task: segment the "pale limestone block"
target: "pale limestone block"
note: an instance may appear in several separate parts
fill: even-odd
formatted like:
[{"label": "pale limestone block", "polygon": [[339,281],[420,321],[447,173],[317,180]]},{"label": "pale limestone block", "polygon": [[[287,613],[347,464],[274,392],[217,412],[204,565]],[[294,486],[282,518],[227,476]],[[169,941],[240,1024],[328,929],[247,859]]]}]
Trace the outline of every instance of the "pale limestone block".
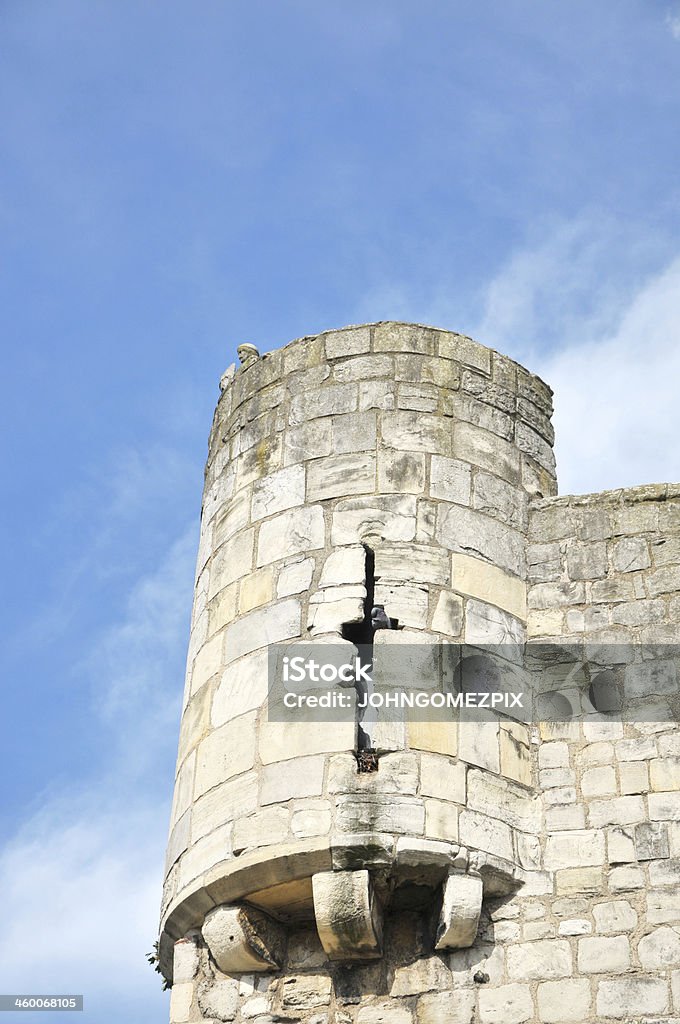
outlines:
[{"label": "pale limestone block", "polygon": [[668,827],[665,823],[644,822],[635,826],[635,847],[638,860],[642,861],[668,858],[670,853]]},{"label": "pale limestone block", "polygon": [[306,838],[329,834],[331,825],[331,808],[327,801],[320,800],[316,801],[308,801],[305,806],[294,808],[291,820],[291,831],[296,838]]},{"label": "pale limestone block", "polygon": [[559,636],[563,634],[564,613],[559,609],[553,609],[549,610],[529,610],[527,620],[527,627],[528,635],[533,638],[538,637],[548,637]]},{"label": "pale limestone block", "polygon": [[[526,941],[534,941],[540,939],[553,937],[555,932],[553,925],[548,922],[536,921],[525,924],[522,929],[522,939]],[[497,930],[499,925],[496,925],[496,930],[495,937],[497,941],[518,941],[520,937],[518,933],[511,936],[499,935]]]},{"label": "pale limestone block", "polygon": [[382,541],[412,541],[415,535],[416,521],[416,498],[411,495],[389,495],[359,498],[348,498],[338,503],[333,514],[331,540],[333,546],[363,542],[370,544]]},{"label": "pale limestone block", "polygon": [[647,662],[627,665],[625,671],[625,693],[629,698],[644,697],[651,695],[672,695],[678,693],[678,686],[677,667],[675,661],[655,659]]},{"label": "pale limestone block", "polygon": [[470,848],[495,854],[507,860],[513,860],[512,829],[503,822],[471,810],[465,810],[460,814],[459,823],[459,835],[460,841]]},{"label": "pale limestone block", "polygon": [[530,749],[527,742],[524,742],[524,737],[528,737],[526,728],[518,723],[501,723],[499,737],[500,769],[503,776],[527,786],[531,785],[532,777]]},{"label": "pale limestone block", "polygon": [[188,847],[190,839],[191,823],[191,812],[187,811],[172,826],[168,840],[166,851],[166,864],[165,862],[166,873]]},{"label": "pale limestone block", "polygon": [[443,591],[439,596],[432,620],[432,630],[453,637],[459,636],[462,630],[463,620],[463,601],[458,595]]},{"label": "pale limestone block", "polygon": [[525,573],[525,541],[522,534],[508,526],[462,505],[455,505],[441,502],[437,510],[436,538],[439,543],[453,552],[464,554],[474,553],[478,560],[497,565],[501,569],[520,577]]},{"label": "pale limestone block", "polygon": [[373,890],[371,878],[367,870],[353,871],[320,872],[312,876],[312,884],[316,925],[323,948],[330,960],[350,961],[376,958],[382,954],[382,910]]},{"label": "pale limestone block", "polygon": [[378,630],[374,636],[374,664],[373,677],[376,682],[386,686],[404,684],[410,687],[416,685],[419,690],[437,689],[443,674],[443,655],[447,649],[440,645],[432,634],[408,629],[398,630]]},{"label": "pale limestone block", "polygon": [[215,786],[252,768],[254,763],[256,738],[255,711],[230,721],[226,724],[210,733],[200,744],[197,749],[194,794],[196,798]]},{"label": "pale limestone block", "polygon": [[485,473],[477,472],[474,480],[472,504],[474,508],[503,522],[525,533],[527,529],[528,503],[528,497],[525,491],[502,480],[495,476]]},{"label": "pale limestone block", "polygon": [[363,355],[336,364],[334,368],[334,379],[341,383],[347,383],[366,380],[372,378],[383,378],[394,379],[394,361],[387,355]]},{"label": "pale limestone block", "polygon": [[279,806],[271,806],[262,809],[247,817],[240,818],[234,823],[233,840],[234,853],[238,855],[249,848],[257,848],[283,842],[287,839],[289,824],[289,812],[287,808]]},{"label": "pale limestone block", "polygon": [[309,589],[314,571],[314,559],[306,558],[283,566],[279,572],[277,587],[277,598],[282,598],[300,593]]},{"label": "pale limestone block", "polygon": [[252,508],[252,520],[256,521],[303,504],[305,496],[305,471],[303,466],[298,464],[289,466],[271,474],[258,481],[253,485]]},{"label": "pale limestone block", "polygon": [[631,932],[636,928],[638,919],[637,913],[627,900],[617,900],[595,905],[593,909],[593,914],[598,932],[606,933]]},{"label": "pale limestone block", "polygon": [[201,687],[195,695],[189,700],[182,717],[180,731],[179,750],[182,757],[186,755],[208,731],[210,726],[210,707],[213,689],[212,682]]},{"label": "pale limestone block", "polygon": [[439,415],[405,410],[383,412],[381,419],[382,438],[386,446],[402,451],[410,451],[432,453],[448,456],[452,454],[453,434],[451,422]]},{"label": "pale limestone block", "polygon": [[416,755],[406,751],[384,754],[379,760],[379,772],[358,774],[356,757],[352,754],[338,754],[329,759],[327,790],[329,794],[344,793],[371,793],[379,795],[393,793],[400,793],[406,795],[415,795],[418,787],[418,760]]},{"label": "pale limestone block", "polygon": [[200,839],[191,846],[182,857],[179,864],[178,887],[180,891],[192,881],[212,869],[216,865],[232,858],[233,850],[231,839],[232,827],[231,823],[221,826]]},{"label": "pale limestone block", "polygon": [[[451,332],[439,332],[439,352],[442,357],[458,361],[482,372],[488,376],[491,372],[491,350],[479,344],[469,337]],[[512,1024],[509,1020],[506,1024]]]},{"label": "pale limestone block", "polygon": [[469,599],[466,606],[465,623],[465,642],[473,646],[496,645],[508,645],[520,648],[524,641],[524,628],[522,623],[506,612],[489,604],[477,600]]},{"label": "pale limestone block", "polygon": [[240,454],[235,461],[236,467],[236,491],[242,490],[255,481],[277,470],[282,465],[283,457],[283,439],[282,434],[278,433],[272,436],[262,437],[259,442]]},{"label": "pale limestone block", "polygon": [[374,347],[376,351],[405,352],[427,355],[435,355],[441,332],[435,329],[413,324],[393,322],[388,321],[376,325],[374,329]]},{"label": "pale limestone block", "polygon": [[676,821],[680,820],[680,793],[669,793],[650,794],[648,798],[649,810],[649,817],[653,820],[667,820]]},{"label": "pale limestone block", "polygon": [[669,757],[667,758],[655,758],[649,762],[651,789],[656,792],[675,791],[680,790],[680,757]]},{"label": "pale limestone block", "polygon": [[173,986],[192,981],[198,972],[200,962],[199,948],[195,936],[187,936],[175,942],[173,953]]},{"label": "pale limestone block", "polygon": [[310,599],[307,621],[307,627],[313,637],[322,635],[336,633],[339,638],[343,624],[363,622],[366,590],[362,584],[343,587],[336,587],[316,592]]},{"label": "pale limestone block", "polygon": [[385,580],[417,583],[448,584],[450,577],[450,567],[448,553],[442,549],[411,544],[383,545],[375,551],[375,572],[377,577]]},{"label": "pale limestone block", "polygon": [[191,1014],[191,1009],[194,992],[194,985],[190,982],[186,982],[174,985],[173,984],[170,995],[170,1020],[171,1024],[182,1024],[189,1021]]},{"label": "pale limestone block", "polygon": [[407,722],[407,728],[408,744],[411,749],[423,750],[455,757],[457,753],[457,739],[458,735],[457,724],[452,722]]},{"label": "pale limestone block", "polygon": [[558,928],[558,936],[578,936],[587,935],[592,932],[592,926],[590,922],[584,919],[575,919],[561,922]]},{"label": "pale limestone block", "polygon": [[581,787],[583,795],[587,798],[601,796],[612,795],[617,792],[616,777],[613,767],[608,766],[590,768],[585,771],[581,778]]},{"label": "pale limestone block", "polygon": [[536,871],[540,869],[542,864],[542,854],[540,841],[537,836],[523,833],[516,833],[517,859],[521,867],[526,868],[532,871]]},{"label": "pale limestone block", "polygon": [[591,1001],[590,985],[587,979],[570,979],[561,981],[545,982],[538,986],[538,1006],[539,1018],[542,1024],[563,1024],[563,1022],[582,1022],[590,1019]]},{"label": "pale limestone block", "polygon": [[241,1005],[240,1011],[242,1019],[246,1020],[250,1020],[254,1018],[262,1019],[269,1008],[269,999],[264,995],[257,995],[245,1000]]},{"label": "pale limestone block", "polygon": [[653,572],[648,573],[645,578],[646,585],[650,596],[655,597],[662,594],[674,594],[680,591],[680,566],[666,566]]},{"label": "pale limestone block", "polygon": [[538,752],[538,764],[540,769],[557,768],[569,768],[569,748],[566,742],[559,741],[541,743]]},{"label": "pale limestone block", "polygon": [[228,664],[255,650],[299,636],[301,632],[301,615],[300,602],[292,597],[268,607],[257,609],[242,616],[225,629],[225,658]]},{"label": "pale limestone block", "polygon": [[529,589],[528,598],[528,607],[534,609],[548,609],[558,606],[562,607],[566,606],[583,604],[585,600],[585,586],[583,582],[551,582],[536,584]]},{"label": "pale limestone block", "polygon": [[299,425],[290,427],[285,432],[283,446],[283,461],[286,466],[295,464],[311,459],[321,458],[329,456],[332,450],[332,422],[330,418],[303,423]]},{"label": "pale limestone block", "polygon": [[250,571],[252,564],[254,540],[254,531],[251,529],[238,532],[229,540],[223,544],[217,549],[210,565],[210,578],[208,596],[209,601],[225,587],[244,576]]},{"label": "pale limestone block", "polygon": [[467,463],[443,456],[433,455],[431,459],[430,480],[430,493],[433,498],[439,498],[457,504],[469,505],[471,490],[471,466]]},{"label": "pale limestone block", "polygon": [[378,453],[378,491],[383,492],[394,492],[404,494],[420,494],[424,491],[425,481],[425,457],[424,453],[401,452],[390,449]]},{"label": "pale limestone block", "polygon": [[194,749],[182,763],[176,776],[171,814],[171,823],[176,821],[189,809],[192,799],[195,772],[196,752]]},{"label": "pale limestone block", "polygon": [[376,412],[364,412],[360,414],[355,413],[349,415],[333,417],[332,424],[333,454],[338,455],[345,453],[372,451],[376,448]]},{"label": "pale limestone block", "polygon": [[243,776],[233,779],[210,791],[195,801],[193,806],[191,828],[192,842],[195,843],[204,836],[228,822],[232,822],[237,818],[252,812],[257,803],[258,780],[256,772],[251,772]]},{"label": "pale limestone block", "polygon": [[356,1024],[412,1024],[412,1015],[407,1006],[396,1003],[392,1000],[384,1002],[366,1005],[359,1008],[356,1019]]},{"label": "pale limestone block", "polygon": [[418,999],[416,1010],[418,1024],[470,1024],[474,1021],[475,1005],[475,996],[474,991],[464,991],[459,990],[425,994]]},{"label": "pale limestone block", "polygon": [[647,891],[647,910],[646,921],[651,924],[672,923],[680,923],[680,893],[669,892],[668,890]]},{"label": "pale limestone block", "polygon": [[396,850],[396,861],[398,865],[421,868],[426,865],[433,865],[439,867],[451,867],[455,856],[458,854],[458,846],[449,842],[417,837],[401,837],[397,839]]},{"label": "pale limestone block", "polygon": [[430,956],[415,961],[411,964],[396,967],[390,993],[393,998],[415,995],[426,992],[449,989],[451,982],[451,974],[443,960],[435,956]]},{"label": "pale limestone block", "polygon": [[214,533],[214,550],[220,549],[219,547],[248,526],[250,518],[251,498],[251,488],[245,487],[236,492],[236,493],[215,520]]},{"label": "pale limestone block", "polygon": [[567,545],[567,569],[570,580],[599,580],[606,575],[607,560],[606,555],[606,543],[602,541],[587,543],[576,541],[570,541]]},{"label": "pale limestone block", "polygon": [[443,757],[429,754],[422,754],[420,761],[420,791],[422,795],[465,805],[466,799],[466,770],[465,765],[459,762],[452,762]]},{"label": "pale limestone block", "polygon": [[310,757],[303,757],[267,765],[262,768],[260,799],[261,805],[284,803],[292,799],[320,796],[323,791],[324,768],[326,759],[321,753]]},{"label": "pale limestone block", "polygon": [[676,887],[680,886],[680,862],[664,859],[649,862],[649,880],[650,886],[656,887],[663,886]]},{"label": "pale limestone block", "polygon": [[257,563],[258,567],[293,555],[318,549],[324,546],[325,530],[323,512],[321,506],[312,506],[284,512],[263,523],[260,528],[257,552]]},{"label": "pale limestone block", "polygon": [[373,453],[352,453],[340,454],[309,462],[307,466],[307,501],[317,501],[357,494],[371,493],[375,490],[376,468],[376,459]]},{"label": "pale limestone block", "polygon": [[415,539],[416,543],[423,543],[430,544],[434,542],[436,526],[436,517],[437,503],[429,500],[419,500],[417,504],[417,521]]},{"label": "pale limestone block", "polygon": [[387,614],[392,618],[397,618],[400,625],[419,629],[425,629],[427,625],[428,601],[428,593],[425,585],[420,586],[413,584],[384,582],[382,580],[376,583],[374,594],[375,603],[384,605]]},{"label": "pale limestone block", "polygon": [[212,636],[235,618],[236,614],[237,602],[238,583],[234,582],[220,591],[208,606],[209,623],[208,628],[208,635]]},{"label": "pale limestone block", "polygon": [[230,664],[223,673],[213,697],[211,709],[211,721],[213,728],[217,729],[225,723],[261,706],[266,698],[268,690],[268,659],[266,650],[261,650],[250,654]]},{"label": "pale limestone block", "polygon": [[534,1019],[534,1006],[529,986],[520,984],[505,984],[494,989],[480,988],[479,993],[479,1012],[481,1024],[523,1024]]},{"label": "pale limestone block", "polygon": [[543,794],[544,803],[551,806],[572,804],[576,802],[576,791],[574,787],[569,786],[565,787],[560,787],[546,790]]},{"label": "pale limestone block", "polygon": [[581,805],[559,805],[547,808],[545,814],[545,820],[546,828],[550,831],[556,831],[577,829],[585,829],[585,808]]},{"label": "pale limestone block", "polygon": [[519,482],[520,472],[519,452],[514,444],[504,440],[497,435],[471,423],[458,421],[455,425],[454,440],[452,455],[470,463],[511,483],[515,484]]},{"label": "pale limestone block", "polygon": [[642,968],[651,972],[657,972],[661,969],[680,964],[680,929],[668,926],[663,926],[642,937],[638,945],[638,955]]},{"label": "pale limestone block", "polygon": [[326,356],[329,360],[357,355],[369,352],[371,347],[370,334],[370,327],[362,326],[354,328],[327,332],[321,336],[325,343]]},{"label": "pale limestone block", "polygon": [[[406,834],[423,835],[425,821],[425,811],[423,799],[395,794],[386,797],[358,794],[356,795],[341,795],[336,798],[336,826],[339,832],[350,833],[364,832],[369,829],[374,832],[390,834]],[[434,838],[456,838],[444,836]]]},{"label": "pale limestone block", "polygon": [[485,771],[469,769],[467,780],[467,807],[492,817],[496,817],[521,830],[532,833],[538,832],[540,825],[540,803],[524,789],[513,783],[492,775]]},{"label": "pale limestone block", "polygon": [[589,893],[600,893],[602,886],[602,868],[594,867],[560,869],[556,873],[556,890],[559,895],[565,895]]},{"label": "pale limestone block", "polygon": [[263,764],[271,764],[308,755],[350,750],[354,749],[355,741],[355,722],[321,722],[303,721],[277,722],[261,721],[259,731],[259,755]]},{"label": "pale limestone block", "polygon": [[314,389],[305,389],[303,393],[295,396],[291,402],[290,417],[290,425],[297,425],[309,420],[346,413],[356,412],[358,400],[358,389],[355,383],[341,383],[332,385],[327,384]]},{"label": "pale limestone block", "polygon": [[547,837],[544,859],[544,864],[547,870],[555,870],[572,867],[600,865],[604,863],[605,857],[605,837],[601,831],[586,830],[579,832],[561,832]]},{"label": "pale limestone block", "polygon": [[610,741],[623,735],[623,727],[622,722],[594,716],[583,722],[583,738],[589,742]]},{"label": "pale limestone block", "polygon": [[612,824],[629,824],[642,821],[647,817],[642,796],[625,796],[607,800],[595,800],[590,803],[588,813],[591,827],[597,828]]},{"label": "pale limestone block", "polygon": [[401,409],[414,410],[426,412],[435,412],[439,404],[440,393],[438,387],[428,384],[400,384],[398,390],[397,406]]},{"label": "pale limestone block", "polygon": [[592,743],[578,751],[577,758],[585,765],[603,765],[611,764],[614,759],[614,746],[609,742],[601,742]]},{"label": "pale limestone block", "polygon": [[629,1019],[636,1016],[665,1013],[669,1004],[668,983],[663,980],[638,976],[626,978],[600,981],[598,985],[596,1004],[597,1015],[602,1018]]},{"label": "pale limestone block", "polygon": [[555,900],[552,904],[550,908],[555,917],[562,918],[567,918],[588,913],[590,907],[591,901],[585,897],[579,896],[573,896]]},{"label": "pale limestone block", "polygon": [[221,633],[205,643],[198,652],[193,664],[191,674],[191,686],[190,690],[191,696],[195,694],[222,668],[222,654],[225,634]]},{"label": "pale limestone block", "polygon": [[[396,356],[395,363],[395,379],[400,382],[435,385],[439,389],[444,390],[445,400],[451,397],[447,392],[457,391],[460,386],[460,376],[457,368],[451,363],[436,357],[428,357],[416,354],[405,354]],[[448,412],[449,406],[444,404]]]},{"label": "pale limestone block", "polygon": [[319,584],[321,588],[347,584],[365,584],[366,568],[366,553],[361,545],[352,545],[335,550],[327,557],[323,565]]},{"label": "pale limestone block", "polygon": [[203,518],[206,523],[212,520],[214,516],[226,503],[232,497],[234,488],[235,472],[233,465],[228,465],[216,473],[215,479],[204,495],[203,506]]},{"label": "pale limestone block", "polygon": [[564,939],[548,939],[521,943],[506,949],[508,977],[512,980],[549,980],[567,977],[572,974],[572,955],[569,942]]},{"label": "pale limestone block", "polygon": [[580,939],[578,943],[578,970],[585,974],[608,973],[621,973],[627,971],[630,966],[630,946],[627,937],[623,935],[615,936],[593,936]]},{"label": "pale limestone block", "polygon": [[459,760],[499,773],[500,769],[499,738],[499,727],[497,722],[459,722]]},{"label": "pale limestone block", "polygon": [[539,772],[539,781],[541,788],[548,789],[574,785],[575,779],[575,774],[573,770],[566,768],[555,768],[553,769],[544,769]]},{"label": "pale limestone block", "polygon": [[619,764],[619,772],[621,791],[622,795],[631,795],[647,793],[649,790],[649,777],[647,764],[644,762],[628,762]]},{"label": "pale limestone block", "polygon": [[[218,968],[227,974],[276,970],[282,962],[285,945],[285,935],[282,928],[264,913],[252,907],[220,905],[207,913],[202,928],[202,935]],[[235,985],[238,1008],[238,981]]]},{"label": "pale limestone block", "polygon": [[645,884],[644,874],[639,866],[631,864],[618,867],[614,867],[609,871],[608,878],[608,884],[611,892],[625,892],[643,888]]},{"label": "pale limestone block", "polygon": [[239,613],[243,614],[272,600],[273,594],[273,572],[271,567],[267,566],[253,572],[241,580],[239,587]]},{"label": "pale limestone block", "polygon": [[620,863],[630,863],[637,860],[633,835],[632,828],[627,828],[619,827],[607,829],[607,850],[609,863],[613,864]]},{"label": "pale limestone block", "polygon": [[437,926],[435,941],[435,948],[439,950],[468,948],[473,944],[477,933],[481,911],[483,891],[482,880],[477,876],[451,871],[444,884],[442,907]]},{"label": "pale limestone block", "polygon": [[395,385],[385,380],[359,381],[359,411],[362,412],[373,409],[382,410],[393,410],[395,406]]}]

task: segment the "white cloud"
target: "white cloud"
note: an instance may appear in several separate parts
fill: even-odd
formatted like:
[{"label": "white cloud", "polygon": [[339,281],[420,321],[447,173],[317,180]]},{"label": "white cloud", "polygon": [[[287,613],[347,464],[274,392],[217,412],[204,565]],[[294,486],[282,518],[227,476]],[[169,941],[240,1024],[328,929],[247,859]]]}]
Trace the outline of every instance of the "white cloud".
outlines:
[{"label": "white cloud", "polygon": [[680,13],[671,11],[667,11],[665,22],[674,39],[680,41]]}]

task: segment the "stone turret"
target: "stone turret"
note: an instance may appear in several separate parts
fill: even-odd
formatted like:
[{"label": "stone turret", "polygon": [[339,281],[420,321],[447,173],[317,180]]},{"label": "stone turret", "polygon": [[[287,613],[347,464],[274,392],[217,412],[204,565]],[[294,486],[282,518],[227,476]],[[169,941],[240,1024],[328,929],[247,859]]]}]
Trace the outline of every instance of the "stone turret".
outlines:
[{"label": "stone turret", "polygon": [[[162,967],[173,983],[172,1024],[222,1020],[319,1024],[418,1024],[581,1020],[622,1016],[618,1009],[647,991],[656,1016],[670,1007],[668,964],[645,979],[622,977],[628,965],[651,959],[649,934],[632,957],[628,931],[660,922],[636,896],[653,868],[658,886],[680,839],[674,830],[676,733],[666,718],[654,728],[603,719],[594,706],[585,721],[539,723],[500,713],[485,721],[395,719],[361,714],[350,690],[350,713],[337,720],[277,720],[268,701],[273,650],[324,644],[348,653],[367,641],[377,666],[389,656],[410,660],[415,689],[446,690],[446,652],[466,645],[582,644],[674,644],[680,585],[680,507],[677,490],[667,486],[575,499],[556,498],[550,388],[516,363],[462,335],[415,325],[380,322],[303,338],[262,356],[249,345],[237,370],[225,373],[210,438],[187,672],[161,922]],[[669,696],[675,665],[667,650],[665,670],[633,657],[629,689]],[[680,968],[680,942],[674,933],[656,941]],[[608,967],[596,990],[588,961],[602,954]]]}]

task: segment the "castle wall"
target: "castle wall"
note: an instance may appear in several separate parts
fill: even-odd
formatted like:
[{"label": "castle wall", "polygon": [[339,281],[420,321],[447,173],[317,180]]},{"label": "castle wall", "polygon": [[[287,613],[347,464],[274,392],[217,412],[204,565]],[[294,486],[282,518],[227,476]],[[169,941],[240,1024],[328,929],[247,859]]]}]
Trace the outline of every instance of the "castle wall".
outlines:
[{"label": "castle wall", "polygon": [[[163,910],[162,950],[165,973],[173,975],[172,1024],[210,1020],[299,1021],[309,1024],[436,1024],[638,1019],[642,1013],[670,1022],[674,997],[680,1000],[680,941],[673,888],[680,877],[678,785],[680,754],[670,721],[620,723],[587,706],[587,683],[551,682],[590,715],[584,723],[545,722],[539,729],[508,718],[486,724],[420,722],[376,727],[379,771],[356,774],[357,725],[268,722],[266,645],[298,640],[341,642],[342,626],[362,619],[368,588],[403,628],[377,635],[382,644],[458,642],[515,645],[548,643],[581,650],[636,644],[636,661],[622,670],[647,704],[674,696],[672,645],[677,637],[680,564],[679,490],[643,488],[581,498],[555,498],[550,389],[515,363],[461,335],[392,323],[362,326],[299,340],[237,372],[220,399],[211,434]],[[356,876],[365,871],[384,911],[382,955],[367,964],[330,959],[318,935],[320,899],[312,878]],[[230,905],[256,907],[286,927],[285,949],[273,974],[221,971],[206,947],[206,915]],[[483,884],[484,902],[474,945],[436,951],[432,942],[438,900],[412,900],[413,886],[441,885],[451,869]],[[374,580],[367,580],[366,546],[375,554]]]}]

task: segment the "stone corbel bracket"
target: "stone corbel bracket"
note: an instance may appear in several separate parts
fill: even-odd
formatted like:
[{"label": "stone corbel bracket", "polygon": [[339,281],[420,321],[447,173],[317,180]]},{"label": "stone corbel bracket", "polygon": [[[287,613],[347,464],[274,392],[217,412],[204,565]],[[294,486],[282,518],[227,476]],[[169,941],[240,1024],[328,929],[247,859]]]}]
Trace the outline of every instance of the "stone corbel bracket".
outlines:
[{"label": "stone corbel bracket", "polygon": [[249,972],[264,972],[277,970],[282,965],[285,946],[285,933],[283,928],[262,912],[254,908],[237,905],[222,905],[207,913],[202,929],[202,933],[211,955],[219,969],[226,974]]},{"label": "stone corbel bracket", "polygon": [[442,905],[435,936],[435,950],[451,950],[467,948],[473,945],[478,929],[483,897],[483,883],[480,875],[476,873],[467,873],[452,871],[444,882]]},{"label": "stone corbel bracket", "polygon": [[382,908],[375,892],[368,870],[320,872],[312,877],[313,898],[317,930],[323,947],[330,961],[359,961],[379,958],[382,954]]}]

